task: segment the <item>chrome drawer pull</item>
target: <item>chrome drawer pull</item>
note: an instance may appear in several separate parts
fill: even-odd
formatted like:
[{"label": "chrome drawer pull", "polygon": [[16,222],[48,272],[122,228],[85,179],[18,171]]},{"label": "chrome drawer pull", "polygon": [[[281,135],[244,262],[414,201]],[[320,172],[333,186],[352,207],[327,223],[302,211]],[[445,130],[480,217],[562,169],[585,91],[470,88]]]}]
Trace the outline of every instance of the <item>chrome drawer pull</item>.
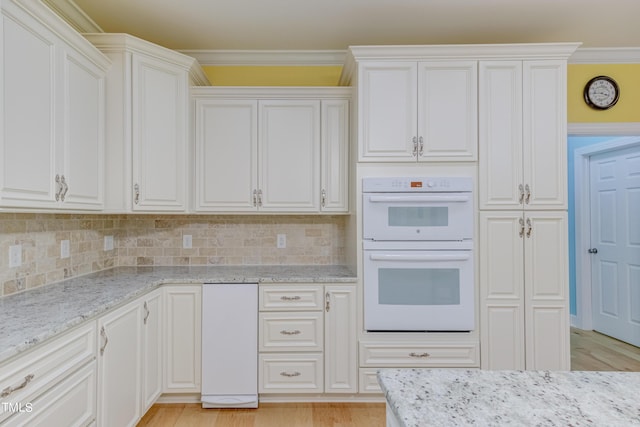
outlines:
[{"label": "chrome drawer pull", "polygon": [[296,335],[301,334],[301,331],[299,330],[287,331],[289,330],[284,330],[280,331],[280,334],[285,335]]},{"label": "chrome drawer pull", "polygon": [[10,386],[4,389],[0,395],[1,399],[7,397],[13,393],[13,392],[24,388],[33,380],[34,376],[34,374],[30,374],[25,377],[23,382],[19,385],[15,387]]},{"label": "chrome drawer pull", "polygon": [[286,377],[296,377],[301,375],[301,373],[296,371],[292,373],[286,372],[281,372],[280,375]]},{"label": "chrome drawer pull", "polygon": [[426,352],[422,353],[418,353],[412,352],[408,355],[411,357],[416,358],[426,358],[430,356],[430,354]]},{"label": "chrome drawer pull", "polygon": [[287,296],[281,296],[281,298],[280,299],[284,301],[297,301],[301,300],[301,297],[299,296],[295,296],[291,297]]},{"label": "chrome drawer pull", "polygon": [[108,338],[104,326],[102,326],[101,329],[100,334],[103,339],[103,344],[100,349],[100,355],[103,356],[105,350],[108,343]]}]

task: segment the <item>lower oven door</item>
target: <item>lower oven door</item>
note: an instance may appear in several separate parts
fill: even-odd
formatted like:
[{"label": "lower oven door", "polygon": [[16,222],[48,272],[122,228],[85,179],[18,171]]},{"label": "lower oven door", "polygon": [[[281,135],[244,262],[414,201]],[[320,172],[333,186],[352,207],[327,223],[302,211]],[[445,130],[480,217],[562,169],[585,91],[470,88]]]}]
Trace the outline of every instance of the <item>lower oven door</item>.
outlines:
[{"label": "lower oven door", "polygon": [[421,250],[417,251],[403,250],[364,250],[364,305],[365,327],[366,331],[469,331],[474,329],[474,283],[472,250]]}]

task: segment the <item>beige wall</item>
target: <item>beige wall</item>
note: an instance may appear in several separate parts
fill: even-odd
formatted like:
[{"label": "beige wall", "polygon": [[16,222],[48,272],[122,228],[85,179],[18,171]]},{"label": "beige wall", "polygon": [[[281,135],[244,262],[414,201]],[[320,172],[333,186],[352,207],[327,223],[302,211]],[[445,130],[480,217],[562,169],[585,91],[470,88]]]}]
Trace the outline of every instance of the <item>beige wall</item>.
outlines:
[{"label": "beige wall", "polygon": [[[344,264],[344,235],[346,216],[287,216],[231,215],[211,216],[177,215],[160,216],[152,215],[76,215],[54,214],[0,214],[0,296],[116,266],[253,264]],[[9,247],[15,244],[22,244],[23,265],[17,268],[8,268]],[[60,259],[60,244],[61,240],[70,240],[71,257]],[[276,234],[287,234],[287,249],[276,249]],[[115,250],[103,251],[103,240],[106,235],[113,235]],[[182,249],[182,234],[192,234],[193,249]]]}]

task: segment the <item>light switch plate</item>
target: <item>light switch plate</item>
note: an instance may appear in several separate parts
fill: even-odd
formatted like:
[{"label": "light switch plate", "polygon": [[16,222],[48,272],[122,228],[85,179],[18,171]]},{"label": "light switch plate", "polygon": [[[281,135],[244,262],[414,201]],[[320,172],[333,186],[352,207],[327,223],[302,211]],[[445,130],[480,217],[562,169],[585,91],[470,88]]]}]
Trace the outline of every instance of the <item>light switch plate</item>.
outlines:
[{"label": "light switch plate", "polygon": [[286,248],[286,234],[278,234],[277,237],[277,248]]},{"label": "light switch plate", "polygon": [[183,235],[183,248],[188,249],[192,248],[192,235]]}]

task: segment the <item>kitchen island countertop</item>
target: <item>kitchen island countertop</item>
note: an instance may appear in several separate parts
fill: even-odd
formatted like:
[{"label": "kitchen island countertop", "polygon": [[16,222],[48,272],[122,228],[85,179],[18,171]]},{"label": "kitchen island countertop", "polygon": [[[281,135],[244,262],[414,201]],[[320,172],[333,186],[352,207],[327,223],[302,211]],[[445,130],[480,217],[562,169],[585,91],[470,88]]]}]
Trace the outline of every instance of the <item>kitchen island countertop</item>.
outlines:
[{"label": "kitchen island countertop", "polygon": [[182,267],[118,267],[58,282],[0,298],[0,363],[45,341],[150,291],[161,285],[172,284],[235,283],[354,283],[357,276],[343,265],[256,265],[252,266],[204,266]]},{"label": "kitchen island countertop", "polygon": [[435,369],[385,369],[378,372],[378,379],[387,400],[387,410],[391,411],[397,425],[409,427],[438,426],[594,426],[621,427],[640,426],[640,372],[532,371],[502,371]]}]

